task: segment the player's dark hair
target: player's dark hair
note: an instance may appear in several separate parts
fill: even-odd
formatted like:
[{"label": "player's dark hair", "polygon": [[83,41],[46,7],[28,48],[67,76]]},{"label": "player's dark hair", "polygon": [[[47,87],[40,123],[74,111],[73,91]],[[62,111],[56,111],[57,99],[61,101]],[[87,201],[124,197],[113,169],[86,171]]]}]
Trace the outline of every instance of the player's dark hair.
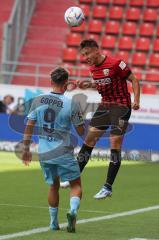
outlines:
[{"label": "player's dark hair", "polygon": [[64,81],[68,79],[68,73],[64,68],[60,67],[57,68],[51,72],[51,81],[55,83],[60,84],[64,82]]},{"label": "player's dark hair", "polygon": [[94,47],[99,48],[99,47],[96,41],[92,39],[86,39],[88,40],[83,40],[80,44],[80,50],[81,50],[86,47],[90,47],[93,48]]}]

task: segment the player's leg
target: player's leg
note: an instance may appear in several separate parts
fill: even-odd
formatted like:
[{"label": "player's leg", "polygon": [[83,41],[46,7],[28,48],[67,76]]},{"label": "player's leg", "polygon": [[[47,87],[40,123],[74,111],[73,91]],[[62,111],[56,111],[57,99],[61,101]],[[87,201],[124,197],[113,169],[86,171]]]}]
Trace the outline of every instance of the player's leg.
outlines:
[{"label": "player's leg", "polygon": [[112,194],[112,186],[114,182],[121,164],[121,150],[124,134],[126,131],[128,124],[128,120],[130,117],[131,111],[132,110],[124,106],[123,107],[119,106],[112,106],[111,113],[110,111],[111,116],[112,128],[110,135],[110,146],[111,148],[110,161],[107,174],[106,181],[104,185],[101,189],[94,197],[96,199],[100,199],[111,196]]},{"label": "player's leg", "polygon": [[75,227],[77,215],[77,211],[79,207],[80,203],[80,200],[82,196],[82,192],[80,176],[80,171],[79,166],[77,161],[74,157],[70,156],[63,159],[59,160],[58,169],[58,175],[59,175],[61,180],[64,181],[69,181],[70,185],[70,209],[67,215],[68,222],[68,226],[67,228],[68,232],[75,232]]},{"label": "player's leg", "polygon": [[47,163],[42,161],[40,163],[43,173],[45,180],[45,181],[49,186],[48,199],[50,218],[50,229],[53,230],[59,230],[58,215],[59,196],[59,179],[57,173],[57,169],[56,165]]},{"label": "player's leg", "polygon": [[[105,106],[100,104],[93,116],[91,120],[89,129],[83,145],[78,155],[77,159],[79,164],[80,170],[82,172],[87,163],[88,162],[91,155],[93,149],[95,145],[98,140],[105,132],[105,131],[107,128],[105,125],[106,125],[108,121],[109,123],[108,114]],[[103,127],[104,126],[104,129]]]},{"label": "player's leg", "polygon": [[95,145],[99,138],[103,135],[105,131],[90,126],[86,137],[85,140],[84,144],[82,145],[81,150],[80,150],[78,155],[77,160],[79,164],[80,170],[81,173],[88,162],[90,158],[92,151]]},{"label": "player's leg", "polygon": [[79,208],[80,204],[80,202],[82,195],[81,181],[80,178],[77,178],[77,179],[70,181],[70,209],[68,213],[67,214],[68,223],[67,230],[69,232],[75,232],[75,228],[77,215],[77,212]]},{"label": "player's leg", "polygon": [[58,215],[59,198],[59,179],[58,177],[54,179],[54,184],[52,185],[50,185],[48,195],[49,212],[50,214],[50,228],[53,230],[59,230]]}]

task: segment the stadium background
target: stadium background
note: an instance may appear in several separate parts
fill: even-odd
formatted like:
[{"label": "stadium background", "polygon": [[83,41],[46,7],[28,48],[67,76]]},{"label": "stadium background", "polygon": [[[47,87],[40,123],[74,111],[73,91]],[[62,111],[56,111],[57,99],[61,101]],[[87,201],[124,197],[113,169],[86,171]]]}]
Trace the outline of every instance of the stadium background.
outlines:
[{"label": "stadium background", "polygon": [[[72,95],[84,93],[87,97],[87,103],[98,102],[99,98],[98,93],[91,89],[88,83],[90,79],[88,68],[78,53],[78,47],[81,40],[85,38],[93,38],[99,43],[104,53],[113,55],[123,59],[130,64],[132,69],[140,80],[141,84],[141,108],[138,112],[133,112],[131,119],[131,131],[127,133],[124,143],[124,151],[129,152],[134,159],[148,159],[154,161],[159,161],[159,148],[158,144],[159,120],[159,26],[159,0],[82,0],[78,1],[68,0],[22,0],[6,0],[1,2],[0,17],[0,52],[1,56],[0,81],[0,97],[2,100],[5,95],[10,94],[14,96],[15,101],[11,109],[18,109],[16,113],[21,115],[22,113],[17,106],[42,93],[49,91],[50,82],[49,77],[49,73],[55,66],[60,65],[66,67],[70,73],[70,81],[69,90],[67,94]],[[0,150],[14,150],[15,141],[21,140],[22,136],[9,126],[9,115],[1,114],[0,119],[1,125],[3,126],[0,132]],[[80,27],[70,28],[65,24],[63,16],[66,8],[73,5],[80,6],[83,10],[87,19]],[[97,146],[103,150],[108,148],[109,144],[107,138],[103,138],[98,142]],[[23,124],[19,116],[18,124]],[[131,85],[129,85],[130,92],[132,92]],[[81,140],[79,140],[79,145],[81,144]]]}]

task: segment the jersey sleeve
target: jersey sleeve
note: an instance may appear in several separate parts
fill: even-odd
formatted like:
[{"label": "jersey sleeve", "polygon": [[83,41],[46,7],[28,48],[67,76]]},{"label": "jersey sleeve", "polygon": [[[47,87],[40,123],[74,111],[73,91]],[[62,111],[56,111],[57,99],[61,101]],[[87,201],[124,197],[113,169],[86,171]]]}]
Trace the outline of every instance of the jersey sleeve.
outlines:
[{"label": "jersey sleeve", "polygon": [[122,79],[127,79],[131,73],[131,69],[129,67],[123,60],[119,60],[115,65],[115,69],[118,76]]},{"label": "jersey sleeve", "polygon": [[36,101],[35,99],[32,103],[28,114],[27,117],[29,120],[35,120],[36,122],[37,118],[37,108]]},{"label": "jersey sleeve", "polygon": [[74,126],[82,125],[84,122],[83,117],[80,106],[77,102],[73,101],[72,103],[71,112],[71,120]]}]

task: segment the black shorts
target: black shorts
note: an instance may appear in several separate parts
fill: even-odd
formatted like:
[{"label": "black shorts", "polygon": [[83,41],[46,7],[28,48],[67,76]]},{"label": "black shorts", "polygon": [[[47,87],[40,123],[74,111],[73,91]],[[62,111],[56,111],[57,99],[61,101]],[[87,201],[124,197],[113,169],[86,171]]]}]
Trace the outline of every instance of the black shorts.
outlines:
[{"label": "black shorts", "polygon": [[101,130],[106,130],[110,127],[111,128],[110,133],[114,135],[123,135],[126,131],[128,125],[128,121],[130,117],[131,113],[131,107],[128,107],[124,105],[120,105],[113,103],[109,103],[107,104],[100,104],[93,116],[90,123],[90,126],[94,127]]}]

